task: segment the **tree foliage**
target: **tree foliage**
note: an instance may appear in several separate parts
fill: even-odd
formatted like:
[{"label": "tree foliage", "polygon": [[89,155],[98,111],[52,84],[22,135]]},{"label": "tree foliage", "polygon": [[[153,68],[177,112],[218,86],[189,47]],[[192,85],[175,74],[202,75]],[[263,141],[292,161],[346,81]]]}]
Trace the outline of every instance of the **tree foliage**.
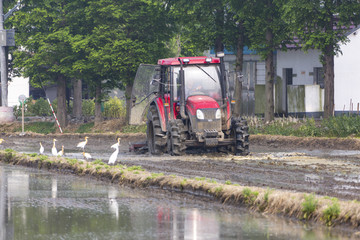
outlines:
[{"label": "tree foliage", "polygon": [[340,52],[340,44],[347,41],[347,33],[351,27],[357,26],[360,22],[360,4],[358,0],[307,0],[299,1],[293,0],[289,0],[283,5],[284,17],[289,23],[293,34],[299,38],[301,47],[305,50],[310,49],[317,49],[321,51],[321,57],[320,59],[323,64],[324,68],[325,96],[324,109],[324,116],[328,118],[333,115],[334,107],[334,56]]}]

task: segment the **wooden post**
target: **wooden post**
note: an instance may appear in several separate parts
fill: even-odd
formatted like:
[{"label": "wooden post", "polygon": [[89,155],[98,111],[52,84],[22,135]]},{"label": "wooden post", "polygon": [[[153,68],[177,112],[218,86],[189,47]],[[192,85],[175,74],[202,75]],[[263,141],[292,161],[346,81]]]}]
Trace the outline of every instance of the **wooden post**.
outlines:
[{"label": "wooden post", "polygon": [[21,112],[22,110],[22,134],[24,134],[24,102],[26,101],[22,101],[21,103],[22,107]]},{"label": "wooden post", "polygon": [[359,103],[357,103],[357,115],[359,115]]}]

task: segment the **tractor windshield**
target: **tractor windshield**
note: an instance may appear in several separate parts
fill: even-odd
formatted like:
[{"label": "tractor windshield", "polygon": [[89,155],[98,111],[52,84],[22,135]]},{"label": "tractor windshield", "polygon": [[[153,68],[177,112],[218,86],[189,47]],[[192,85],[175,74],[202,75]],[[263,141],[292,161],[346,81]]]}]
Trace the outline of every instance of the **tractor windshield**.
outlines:
[{"label": "tractor windshield", "polygon": [[[216,100],[220,100],[222,98],[221,94],[220,77],[220,70],[218,65],[188,65],[184,67],[185,91],[185,99],[190,96],[199,95],[206,95],[211,97]],[[174,67],[174,76],[179,84],[178,78],[180,67]],[[177,84],[174,86],[177,87]],[[178,91],[174,91],[175,93]]]}]

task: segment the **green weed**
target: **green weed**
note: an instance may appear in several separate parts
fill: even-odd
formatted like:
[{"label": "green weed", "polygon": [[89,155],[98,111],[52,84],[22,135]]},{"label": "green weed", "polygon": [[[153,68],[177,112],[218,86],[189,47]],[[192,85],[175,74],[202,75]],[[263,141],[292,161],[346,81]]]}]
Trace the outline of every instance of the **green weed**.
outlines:
[{"label": "green weed", "polygon": [[78,133],[87,133],[91,132],[92,128],[94,127],[94,123],[93,122],[89,123],[81,124],[79,127],[76,131]]},{"label": "green weed", "polygon": [[91,163],[94,165],[105,165],[105,164],[102,160],[98,159],[97,159]]},{"label": "green weed", "polygon": [[223,188],[222,186],[217,186],[219,187],[216,187],[214,191],[217,196],[222,192]]},{"label": "green weed", "polygon": [[147,128],[146,124],[142,125],[138,125],[140,126],[134,125],[127,125],[123,127],[122,128],[121,132],[124,133],[144,133],[146,132],[146,128]]},{"label": "green weed", "polygon": [[318,201],[315,196],[314,194],[308,194],[310,195],[305,194],[304,197],[305,201],[302,204],[302,212],[304,213],[303,217],[305,218],[303,219],[309,219],[311,215],[312,214],[313,214],[316,209],[318,205]]},{"label": "green weed", "polygon": [[226,180],[228,181],[225,181],[225,185],[232,185],[232,182],[230,180]]},{"label": "green weed", "polygon": [[130,171],[138,170],[139,171],[146,171],[140,166],[130,166],[132,167],[128,167],[127,170]]},{"label": "green weed", "polygon": [[340,206],[337,200],[335,202],[335,199],[332,203],[332,205],[328,206],[323,212],[323,218],[321,218],[325,221],[326,225],[331,226],[334,220],[339,216],[340,212]]},{"label": "green weed", "polygon": [[74,165],[79,161],[76,159],[66,159],[66,160],[69,164],[73,166]]},{"label": "green weed", "polygon": [[251,189],[249,188],[244,188],[242,192],[243,194],[244,202],[247,204],[252,204],[254,203],[256,199],[259,194],[259,192],[255,191],[251,191]]},{"label": "green weed", "polygon": [[[32,122],[30,123],[26,123],[24,127],[24,131],[26,131],[43,134],[55,133],[56,129],[54,122]],[[17,132],[19,132],[23,130],[21,129],[23,128],[19,127],[14,130]]]},{"label": "green weed", "polygon": [[195,180],[199,181],[203,181],[207,178],[203,177],[195,177]]}]

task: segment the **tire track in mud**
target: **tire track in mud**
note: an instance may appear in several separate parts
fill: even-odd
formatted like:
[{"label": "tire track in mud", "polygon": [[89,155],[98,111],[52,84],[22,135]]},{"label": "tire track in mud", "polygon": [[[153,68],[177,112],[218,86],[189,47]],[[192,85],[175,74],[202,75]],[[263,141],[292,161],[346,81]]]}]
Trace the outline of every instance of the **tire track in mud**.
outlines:
[{"label": "tire track in mud", "polygon": [[189,178],[204,177],[221,182],[229,181],[243,185],[273,188],[312,193],[351,200],[356,199],[360,199],[360,176],[355,173],[360,172],[357,165],[341,160],[319,158],[303,155],[297,156],[297,153],[287,153],[283,156],[273,157],[270,158],[263,154],[253,154],[253,156],[244,158],[238,157],[230,157],[226,154],[223,159],[216,154],[215,157],[194,155],[175,158],[171,156],[159,156],[155,161],[152,157],[148,157],[141,156],[140,160],[133,157],[130,159],[123,159],[122,163],[128,165],[139,165],[148,171],[155,172],[161,172],[167,174],[173,174]]}]

